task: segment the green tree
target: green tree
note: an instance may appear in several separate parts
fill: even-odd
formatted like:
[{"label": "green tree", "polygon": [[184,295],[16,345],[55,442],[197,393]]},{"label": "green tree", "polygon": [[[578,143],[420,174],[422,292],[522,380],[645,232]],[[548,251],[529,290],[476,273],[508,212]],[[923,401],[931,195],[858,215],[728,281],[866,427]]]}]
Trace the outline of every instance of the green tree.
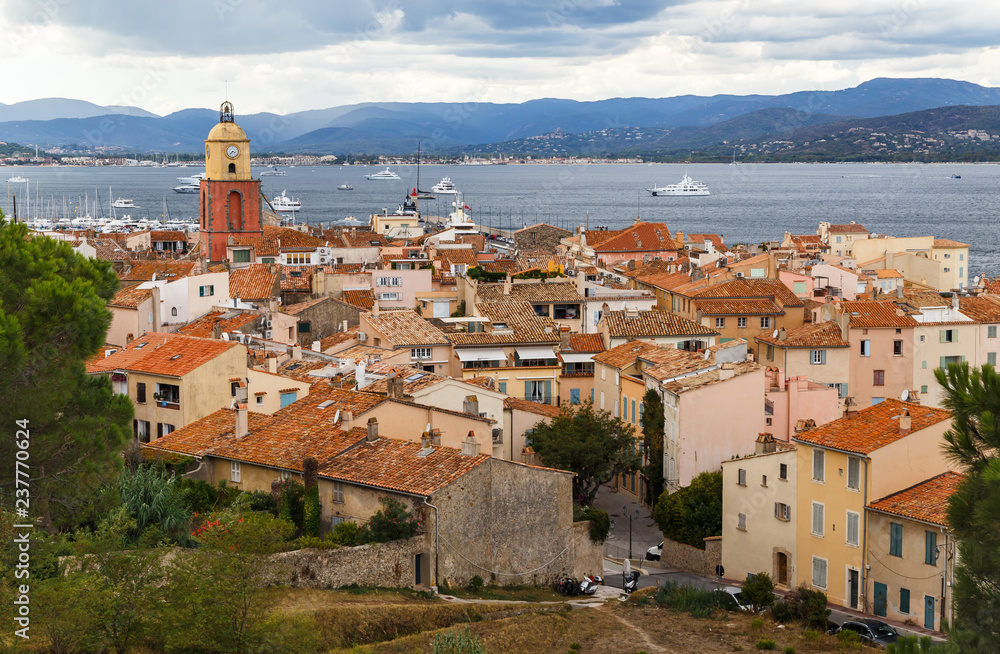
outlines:
[{"label": "green tree", "polygon": [[758,572],[752,579],[748,579],[743,585],[741,595],[744,600],[744,604],[748,605],[754,612],[760,612],[770,608],[774,603],[775,599],[774,592],[774,585],[769,575],[765,572]]},{"label": "green tree", "polygon": [[647,480],[646,491],[647,495],[646,502],[651,505],[655,499],[660,497],[664,489],[663,461],[664,455],[664,427],[665,421],[663,405],[659,394],[653,389],[648,389],[644,396],[641,423],[644,441],[644,450],[648,459],[644,469]]},{"label": "green tree", "polygon": [[411,538],[417,533],[420,523],[400,500],[389,496],[380,498],[380,509],[370,518],[368,523],[364,528],[364,532],[360,537],[361,542],[387,542],[395,540]]},{"label": "green tree", "polygon": [[126,471],[121,476],[118,487],[121,502],[128,515],[135,523],[135,529],[131,536],[137,538],[152,527],[157,527],[165,535],[175,540],[185,535],[192,514],[185,505],[184,498],[175,477],[160,467],[148,466],[141,466],[133,473]]},{"label": "green tree", "polygon": [[680,489],[672,494],[664,492],[658,500],[654,508],[653,516],[664,536],[672,540],[704,549],[704,538],[722,535],[722,470],[702,473],[695,477],[689,486]]},{"label": "green tree", "polygon": [[313,457],[308,457],[303,460],[304,480],[304,487],[303,534],[306,536],[319,537],[321,514],[321,510],[319,498],[317,474],[318,470],[318,461]]},{"label": "green tree", "polygon": [[574,472],[577,476],[574,480],[574,490],[577,496],[582,496],[582,504],[591,504],[600,485],[609,482],[617,475],[635,472],[641,467],[641,458],[637,450],[633,426],[618,418],[612,417],[609,412],[596,410],[589,401],[579,405],[564,406],[560,415],[547,422],[538,422],[531,430],[531,445],[545,465]]},{"label": "green tree", "polygon": [[[99,488],[115,479],[122,468],[121,452],[130,436],[133,410],[128,396],[114,394],[109,378],[87,375],[84,362],[103,346],[112,316],[106,306],[119,284],[109,262],[88,259],[74,252],[68,243],[31,235],[24,224],[10,224],[0,214],[0,398],[0,424],[11,430],[19,419],[30,428],[29,465],[33,514],[40,514],[49,529],[74,526],[100,515],[107,507],[97,502]],[[0,490],[13,494],[15,467],[9,464],[0,475]],[[0,455],[6,461],[14,461],[15,438],[0,439]]]},{"label": "green tree", "polygon": [[951,638],[963,652],[1000,652],[1000,586],[997,582],[997,572],[1000,568],[1000,376],[990,364],[974,369],[962,363],[949,365],[947,370],[937,369],[935,374],[944,391],[942,406],[953,413],[951,428],[944,435],[944,453],[965,472],[965,478],[949,500],[948,521],[958,543],[958,563],[955,568],[954,597],[956,623],[952,629]]}]

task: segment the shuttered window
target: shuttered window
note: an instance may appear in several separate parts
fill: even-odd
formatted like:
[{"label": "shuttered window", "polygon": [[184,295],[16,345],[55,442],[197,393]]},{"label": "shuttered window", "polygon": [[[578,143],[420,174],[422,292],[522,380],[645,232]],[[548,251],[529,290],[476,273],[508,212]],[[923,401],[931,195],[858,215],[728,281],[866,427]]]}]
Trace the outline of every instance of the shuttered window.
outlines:
[{"label": "shuttered window", "polygon": [[825,453],[823,450],[815,449],[813,451],[813,480],[816,481],[821,482],[825,481]]},{"label": "shuttered window", "polygon": [[896,523],[890,523],[890,541],[889,554],[892,556],[902,557],[902,535],[903,529],[902,524]]},{"label": "shuttered window", "polygon": [[909,589],[901,588],[900,591],[899,612],[905,614],[910,612],[910,593]]},{"label": "shuttered window", "polygon": [[817,557],[813,557],[812,562],[812,583],[814,587],[825,589],[827,586],[827,560]]},{"label": "shuttered window", "polygon": [[925,531],[925,563],[930,565],[937,566],[937,533],[932,531]]},{"label": "shuttered window", "polygon": [[846,541],[848,545],[855,546],[859,546],[860,519],[860,515],[855,512],[847,511],[847,530]]},{"label": "shuttered window", "polygon": [[824,536],[824,519],[825,507],[822,503],[814,502],[812,504],[812,534],[818,536]]},{"label": "shuttered window", "polygon": [[860,459],[853,457],[848,457],[847,488],[854,490],[860,490]]}]

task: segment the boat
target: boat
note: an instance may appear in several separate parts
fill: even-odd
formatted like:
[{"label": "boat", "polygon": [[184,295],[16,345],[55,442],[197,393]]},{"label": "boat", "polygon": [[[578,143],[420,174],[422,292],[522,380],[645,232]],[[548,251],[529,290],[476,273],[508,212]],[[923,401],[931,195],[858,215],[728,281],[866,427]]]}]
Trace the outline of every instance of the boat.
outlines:
[{"label": "boat", "polygon": [[680,183],[647,189],[654,196],[707,196],[711,194],[705,182],[694,181],[685,173]]},{"label": "boat", "polygon": [[344,218],[341,222],[346,225],[362,225],[363,223],[352,215],[351,215]]},{"label": "boat", "polygon": [[9,183],[25,183],[29,182],[29,179],[19,175],[15,175],[5,180]]},{"label": "boat", "polygon": [[417,163],[416,171],[417,187],[414,189],[415,193],[414,197],[417,199],[428,200],[436,199],[436,196],[431,193],[424,191],[420,189],[420,168],[421,156],[420,143],[418,140],[418,147],[416,164]]},{"label": "boat", "polygon": [[275,167],[271,167],[273,168],[260,172],[260,176],[286,176],[286,172]]},{"label": "boat", "polygon": [[200,193],[200,185],[188,184],[177,186],[178,187],[173,187],[173,191],[177,193],[186,194],[195,194]]},{"label": "boat", "polygon": [[354,187],[348,184],[345,183],[338,186],[336,190],[347,191],[354,190]]},{"label": "boat", "polygon": [[283,213],[286,212],[295,212],[301,210],[301,202],[297,199],[287,196],[285,190],[283,190],[281,195],[273,198],[271,205],[274,211]]},{"label": "boat", "polygon": [[730,164],[732,166],[736,166],[740,165],[740,163],[736,158],[736,148],[734,148],[733,152],[733,156],[732,160]]},{"label": "boat", "polygon": [[400,176],[394,172],[390,171],[389,167],[385,167],[387,168],[383,171],[365,176],[367,180],[380,181],[386,181],[401,180]]},{"label": "boat", "polygon": [[961,175],[955,174],[954,174],[950,176],[953,179],[961,179]]},{"label": "boat", "polygon": [[111,207],[118,209],[130,208],[129,209],[139,208],[134,203],[132,199],[127,199],[119,197],[119,198],[113,201]]},{"label": "boat", "polygon": [[452,182],[449,177],[444,177],[439,183],[432,187],[432,191],[435,193],[444,194],[454,194],[458,191]]},{"label": "boat", "polygon": [[206,179],[206,174],[203,172],[195,175],[184,177],[178,177],[177,179],[181,184],[186,185],[199,185],[201,180]]}]

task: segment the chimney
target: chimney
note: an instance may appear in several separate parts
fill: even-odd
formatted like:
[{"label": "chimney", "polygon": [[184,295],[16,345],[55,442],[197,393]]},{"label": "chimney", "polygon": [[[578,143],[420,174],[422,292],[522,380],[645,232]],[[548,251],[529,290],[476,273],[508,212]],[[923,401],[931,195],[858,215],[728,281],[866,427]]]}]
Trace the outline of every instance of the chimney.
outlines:
[{"label": "chimney", "polygon": [[126,337],[126,345],[131,344],[135,339],[134,335],[132,333],[128,333]]},{"label": "chimney", "polygon": [[341,330],[342,332],[346,332],[348,329],[348,322],[347,320],[343,320]]},{"label": "chimney", "polygon": [[895,288],[896,297],[901,299],[904,298],[903,287],[900,285]]},{"label": "chimney", "polygon": [[675,240],[682,250],[684,246],[684,231],[677,231],[675,234]]},{"label": "chimney", "polygon": [[430,432],[431,445],[439,447],[441,446],[441,435],[442,433],[440,429],[434,427]]},{"label": "chimney", "polygon": [[212,330],[212,338],[216,340],[221,340],[222,336],[222,328],[220,323],[214,323]]},{"label": "chimney", "polygon": [[899,430],[901,435],[905,435],[910,433],[911,427],[911,417],[908,410],[905,410],[903,414],[899,418]]},{"label": "chimney", "polygon": [[477,396],[473,395],[470,395],[465,397],[463,405],[463,412],[469,415],[479,417],[479,404]]},{"label": "chimney", "polygon": [[952,293],[952,310],[956,312],[959,310],[959,298],[958,293]]},{"label": "chimney", "polygon": [[776,442],[772,433],[759,433],[757,440],[756,438],[755,454],[764,454],[776,452]]},{"label": "chimney", "polygon": [[418,453],[418,456],[425,457],[432,453],[434,450],[431,443],[431,437],[430,432],[424,431],[421,436],[421,449]]},{"label": "chimney", "polygon": [[311,349],[316,352],[321,352],[321,342],[318,340],[312,342]]},{"label": "chimney", "polygon": [[476,440],[472,431],[470,431],[465,439],[462,443],[462,455],[473,457],[480,455],[480,445]]},{"label": "chimney", "polygon": [[505,296],[509,296],[511,292],[512,288],[512,282],[509,272],[505,278],[503,284],[503,293]]},{"label": "chimney", "polygon": [[377,299],[373,304],[371,311],[371,316],[377,318],[379,315],[379,305]]},{"label": "chimney", "polygon": [[159,286],[155,286],[151,289],[152,305],[153,323],[150,331],[157,332],[161,330],[161,292]]},{"label": "chimney", "polygon": [[243,404],[245,405],[248,401],[248,389],[246,380],[240,380],[237,385],[235,398],[237,403]]},{"label": "chimney", "polygon": [[331,378],[329,383],[331,388],[343,388],[343,381],[341,376],[338,373]]},{"label": "chimney", "polygon": [[560,330],[560,349],[564,350],[568,350],[570,347],[570,333],[568,328],[563,329],[561,325]]},{"label": "chimney", "polygon": [[367,427],[367,433],[366,442],[372,442],[378,439],[378,423],[377,418],[373,417],[368,420]]},{"label": "chimney", "polygon": [[276,375],[278,366],[276,356],[267,356],[266,361],[267,371]]},{"label": "chimney", "polygon": [[366,374],[366,362],[363,358],[357,360],[355,366],[355,376],[357,387],[359,390],[363,388],[367,385]]},{"label": "chimney", "polygon": [[296,344],[291,347],[291,358],[294,360],[302,360],[302,349],[300,345]]},{"label": "chimney", "polygon": [[781,327],[778,334],[778,340],[781,341],[785,341],[787,338],[787,334],[785,328],[786,327]]},{"label": "chimney", "polygon": [[248,422],[248,409],[246,403],[238,403],[236,407],[235,436],[238,439],[245,437],[249,433]]}]

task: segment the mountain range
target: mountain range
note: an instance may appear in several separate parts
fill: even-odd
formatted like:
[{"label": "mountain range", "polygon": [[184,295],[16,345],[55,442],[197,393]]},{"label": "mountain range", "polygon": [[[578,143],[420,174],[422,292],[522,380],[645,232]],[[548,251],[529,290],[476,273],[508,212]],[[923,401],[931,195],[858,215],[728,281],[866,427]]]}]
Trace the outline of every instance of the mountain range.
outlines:
[{"label": "mountain range", "polygon": [[[934,78],[900,79],[878,78],[848,89],[833,91],[806,91],[780,95],[751,95],[681,96],[661,98],[617,98],[588,102],[560,99],[541,99],[520,103],[365,103],[285,114],[261,113],[236,116],[257,153],[272,152],[332,154],[412,154],[419,139],[425,152],[452,154],[471,151],[521,153],[534,151],[571,153],[632,152],[666,156],[688,151],[733,149],[733,144],[763,143],[791,133],[817,134],[830,125],[920,113],[925,110],[1000,105],[1000,90],[961,81]],[[217,110],[187,109],[161,117],[136,107],[100,106],[77,100],[51,98],[0,106],[0,140],[51,148],[86,151],[101,147],[113,150],[168,153],[201,152],[205,135],[218,120]],[[973,123],[984,116],[965,117]]]}]

